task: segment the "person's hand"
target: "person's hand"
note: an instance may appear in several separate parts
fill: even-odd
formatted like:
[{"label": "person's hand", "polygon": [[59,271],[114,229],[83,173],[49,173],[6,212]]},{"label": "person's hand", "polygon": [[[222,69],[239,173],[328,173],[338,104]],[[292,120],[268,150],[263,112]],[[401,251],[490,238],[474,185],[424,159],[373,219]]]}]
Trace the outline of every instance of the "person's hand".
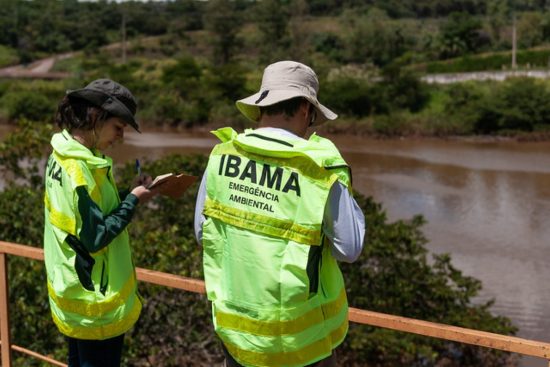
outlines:
[{"label": "person's hand", "polygon": [[135,177],[132,183],[133,188],[131,192],[133,194],[139,199],[139,203],[144,203],[150,200],[150,199],[158,194],[158,192],[154,190],[149,190],[147,187],[151,184],[153,180],[151,176],[143,173]]},{"label": "person's hand", "polygon": [[151,176],[147,174],[144,173],[138,176],[137,176],[133,179],[131,187],[144,186],[146,187],[150,185],[153,180]]},{"label": "person's hand", "polygon": [[[159,193],[157,190],[151,190],[147,189],[147,187],[143,185],[139,185],[132,189],[131,193],[137,197],[139,201],[140,204],[144,203],[148,201]],[[150,184],[150,182],[146,185]]]}]

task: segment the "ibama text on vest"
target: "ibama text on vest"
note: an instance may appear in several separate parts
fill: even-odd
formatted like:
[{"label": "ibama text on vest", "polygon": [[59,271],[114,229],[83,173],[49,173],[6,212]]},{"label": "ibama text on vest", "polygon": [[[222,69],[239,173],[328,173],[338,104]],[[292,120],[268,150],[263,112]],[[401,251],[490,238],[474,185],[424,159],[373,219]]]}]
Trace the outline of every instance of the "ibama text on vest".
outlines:
[{"label": "ibama text on vest", "polygon": [[[239,156],[229,155],[222,155],[219,168],[218,174],[232,178],[236,178],[242,181],[248,181],[253,184],[255,184],[286,193],[293,190],[297,196],[300,196],[299,176],[297,172],[285,170],[281,167],[272,166],[265,163],[262,164],[261,173],[257,167],[258,163],[253,160],[243,159]],[[287,176],[284,185],[282,185],[284,176]]]}]

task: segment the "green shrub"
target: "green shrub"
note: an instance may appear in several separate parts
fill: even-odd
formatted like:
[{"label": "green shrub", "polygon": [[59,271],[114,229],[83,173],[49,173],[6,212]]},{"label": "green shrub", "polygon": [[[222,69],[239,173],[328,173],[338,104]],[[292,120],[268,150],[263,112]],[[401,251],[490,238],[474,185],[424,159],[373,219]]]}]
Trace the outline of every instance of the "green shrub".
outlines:
[{"label": "green shrub", "polygon": [[383,70],[383,82],[377,85],[382,89],[387,107],[387,111],[393,111],[402,109],[414,112],[420,111],[426,104],[429,100],[429,94],[426,85],[421,82],[416,75],[402,68],[398,65],[392,65]]},{"label": "green shrub", "polygon": [[328,56],[330,60],[338,61],[342,61],[343,57],[344,42],[340,36],[334,33],[324,32],[313,34],[312,39],[312,44],[315,51],[323,54]]},{"label": "green shrub", "polygon": [[16,64],[19,60],[18,56],[17,51],[12,48],[2,45],[0,45],[0,67],[3,67]]},{"label": "green shrub", "polygon": [[[459,58],[447,60],[428,63],[422,66],[412,67],[422,69],[427,73],[455,73],[464,72],[487,71],[498,71],[511,68],[511,63],[512,57],[511,52],[502,52],[486,55],[467,55]],[[550,49],[542,49],[540,50],[518,50],[516,56],[517,63],[520,69],[525,68],[547,68],[550,62]]]},{"label": "green shrub", "polygon": [[402,110],[414,112],[418,111],[424,107],[429,99],[429,93],[425,86],[413,74],[406,72],[402,72],[399,68],[391,67],[384,71],[382,78],[374,79],[353,78],[346,76],[335,78],[326,82],[323,86],[323,98],[330,102],[330,106],[343,115],[358,117],[363,117],[371,115],[388,114]]},{"label": "green shrub", "polygon": [[45,96],[39,93],[27,91],[20,91],[18,92],[8,93],[3,96],[2,103],[8,111],[8,118],[11,120],[15,120],[23,118],[36,121],[43,120],[51,120],[55,112],[56,104],[51,101]]},{"label": "green shrub", "polygon": [[156,98],[149,100],[147,105],[145,107],[147,111],[144,117],[150,122],[163,123],[168,123],[176,125],[184,119],[184,102],[177,92],[167,91]]},{"label": "green shrub", "polygon": [[478,111],[478,116],[475,125],[476,131],[482,133],[492,133],[502,130],[512,130],[533,131],[535,125],[539,126],[550,124],[550,92],[545,84],[530,78],[514,78],[503,83],[496,85],[494,89],[474,104]]},{"label": "green shrub", "polygon": [[367,116],[375,112],[380,112],[377,104],[381,100],[375,94],[375,88],[365,80],[349,78],[342,78],[336,80],[327,82],[323,87],[323,94],[330,103],[331,108],[339,113],[358,117]]}]

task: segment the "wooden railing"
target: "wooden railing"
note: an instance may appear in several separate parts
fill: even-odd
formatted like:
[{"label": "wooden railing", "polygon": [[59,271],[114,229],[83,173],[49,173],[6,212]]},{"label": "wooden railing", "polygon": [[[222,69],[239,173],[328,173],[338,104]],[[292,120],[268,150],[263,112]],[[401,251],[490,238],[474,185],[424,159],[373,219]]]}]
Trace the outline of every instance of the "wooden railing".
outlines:
[{"label": "wooden railing", "polygon": [[[441,324],[353,308],[349,308],[349,320],[353,322],[443,339],[501,350],[545,359],[550,367],[550,343],[531,340]],[[11,350],[27,354],[56,366],[67,366],[65,364],[21,347],[11,344],[9,331],[8,278],[6,255],[13,255],[43,261],[44,257],[42,249],[0,241],[0,322],[1,366],[12,367],[11,360]],[[197,293],[205,293],[204,281],[145,269],[137,268],[137,277],[141,281]]]}]

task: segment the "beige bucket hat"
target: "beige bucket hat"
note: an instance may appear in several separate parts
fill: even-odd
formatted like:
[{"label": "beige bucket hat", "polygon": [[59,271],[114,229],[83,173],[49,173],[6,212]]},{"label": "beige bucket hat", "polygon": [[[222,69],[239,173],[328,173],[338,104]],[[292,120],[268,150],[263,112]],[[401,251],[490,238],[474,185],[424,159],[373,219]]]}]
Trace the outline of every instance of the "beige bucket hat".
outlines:
[{"label": "beige bucket hat", "polygon": [[253,95],[237,101],[236,105],[240,112],[249,119],[257,122],[260,116],[260,111],[259,107],[268,106],[296,97],[304,97],[317,108],[317,117],[312,125],[319,125],[328,120],[334,120],[338,115],[320,103],[317,98],[319,87],[318,79],[314,71],[309,67],[301,63],[293,61],[280,61],[267,66],[264,71],[260,91]]}]

